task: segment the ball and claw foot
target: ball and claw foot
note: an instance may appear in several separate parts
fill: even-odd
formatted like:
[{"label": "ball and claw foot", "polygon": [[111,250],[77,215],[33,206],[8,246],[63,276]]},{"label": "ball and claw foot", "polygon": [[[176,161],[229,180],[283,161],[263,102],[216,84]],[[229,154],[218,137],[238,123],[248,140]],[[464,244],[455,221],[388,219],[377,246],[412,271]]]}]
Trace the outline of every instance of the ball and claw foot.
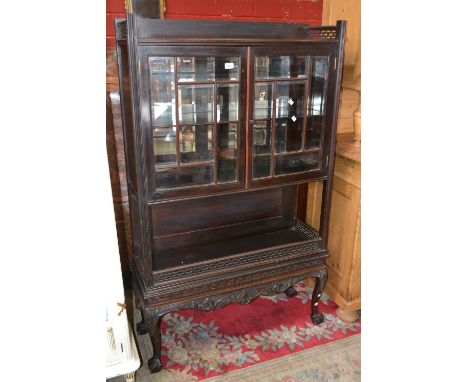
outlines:
[{"label": "ball and claw foot", "polygon": [[324,316],[318,312],[312,312],[310,316],[311,320],[314,323],[312,324],[318,325],[324,322]]},{"label": "ball and claw foot", "polygon": [[148,333],[148,331],[144,323],[142,322],[138,322],[136,325],[136,330],[139,335],[143,335]]},{"label": "ball and claw foot", "polygon": [[289,288],[285,290],[285,294],[289,297],[295,297],[297,296],[297,292],[295,288],[292,286],[289,287]]},{"label": "ball and claw foot", "polygon": [[148,360],[148,366],[151,373],[156,373],[162,370],[163,367],[162,366],[160,359],[156,357],[153,357]]}]

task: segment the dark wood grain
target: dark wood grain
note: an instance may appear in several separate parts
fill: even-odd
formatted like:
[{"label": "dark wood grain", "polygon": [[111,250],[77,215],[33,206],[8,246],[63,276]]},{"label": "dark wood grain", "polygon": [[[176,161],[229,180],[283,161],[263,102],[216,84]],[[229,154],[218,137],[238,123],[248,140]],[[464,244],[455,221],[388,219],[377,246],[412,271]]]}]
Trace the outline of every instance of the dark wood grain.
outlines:
[{"label": "dark wood grain", "polygon": [[[285,291],[290,295],[294,294],[293,284],[306,277],[317,277],[312,301],[311,320],[316,323],[323,321],[316,304],[326,282],[327,239],[336,127],[343,56],[345,23],[339,22],[336,27],[311,28],[300,24],[202,22],[186,21],[159,21],[138,17],[146,3],[142,0],[134,0],[134,12],[116,26],[122,112],[128,173],[128,188],[134,256],[132,262],[134,292],[137,296],[153,341],[154,355],[149,361],[151,371],[161,370],[159,319],[166,313],[178,308],[214,309],[232,302],[248,303],[257,296]],[[181,171],[183,187],[168,189],[158,187],[154,162],[150,105],[148,57],[157,55],[175,57],[184,56],[238,56],[241,61],[239,76],[239,128],[237,138],[237,181],[224,184],[207,184],[189,187],[192,174],[178,160],[172,168]],[[272,147],[272,164],[288,165],[289,158],[299,153],[317,158],[317,168],[306,172],[297,158],[295,172],[277,175],[272,167],[271,178],[253,179],[252,175],[254,79],[253,64],[256,55],[300,55],[329,57],[329,66],[322,143],[319,149],[304,150],[305,131],[301,132],[302,139],[299,152],[276,154],[274,143]],[[320,232],[314,230],[298,218],[304,218],[304,192],[309,181],[324,181],[324,192]],[[179,182],[177,173],[172,181]],[[219,151],[214,149],[215,161]]]}]

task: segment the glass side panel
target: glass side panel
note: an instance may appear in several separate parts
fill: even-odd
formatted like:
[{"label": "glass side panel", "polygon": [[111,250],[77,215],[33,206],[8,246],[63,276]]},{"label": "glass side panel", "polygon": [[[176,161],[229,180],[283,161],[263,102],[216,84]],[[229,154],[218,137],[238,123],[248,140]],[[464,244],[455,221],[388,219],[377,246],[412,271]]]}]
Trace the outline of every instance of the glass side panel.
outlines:
[{"label": "glass side panel", "polygon": [[167,189],[183,187],[187,187],[201,185],[213,184],[213,164],[208,165],[192,166],[185,166],[169,168],[160,168],[156,167],[156,185],[157,189]]},{"label": "glass side panel", "polygon": [[151,116],[152,125],[169,125],[171,126],[176,124],[175,117],[175,92],[174,69],[174,57],[149,57],[150,80]]},{"label": "glass side panel", "polygon": [[201,124],[213,122],[214,85],[181,85],[178,87],[179,107],[179,120],[180,124]]},{"label": "glass side panel", "polygon": [[306,77],[306,68],[307,56],[255,56],[255,79],[257,80],[261,79],[284,78],[301,78]]},{"label": "glass side panel", "polygon": [[153,128],[153,143],[155,160],[155,164],[172,164],[176,163],[177,152],[176,147],[176,126],[158,126]]},{"label": "glass side panel", "polygon": [[217,125],[218,131],[218,183],[232,182],[237,180],[237,161],[238,149],[237,145],[238,139],[238,127],[237,123],[221,123]]},{"label": "glass side panel", "polygon": [[311,89],[309,99],[308,117],[306,123],[306,137],[305,148],[307,149],[319,147],[321,146],[321,138],[324,127],[325,119],[325,98],[329,66],[328,57],[311,57],[311,70],[310,74],[311,78]]},{"label": "glass side panel", "polygon": [[272,121],[254,121],[253,142],[254,140],[254,154],[267,154],[271,152],[271,127]]},{"label": "glass side panel", "polygon": [[178,81],[181,82],[195,82],[229,80],[237,81],[239,78],[239,57],[213,57],[202,56],[198,57],[177,57]]},{"label": "glass side panel", "polygon": [[183,163],[198,162],[212,160],[213,158],[213,125],[198,125],[194,126],[181,126],[180,129],[179,138],[181,161]]},{"label": "glass side panel", "polygon": [[270,177],[271,157],[269,154],[264,154],[262,155],[254,155],[253,158],[253,162],[252,166],[253,172],[253,178],[261,178]]},{"label": "glass side panel", "polygon": [[261,119],[272,118],[273,106],[273,83],[255,83],[254,106],[254,119]]},{"label": "glass side panel", "polygon": [[238,105],[239,101],[238,90],[238,84],[221,84],[217,86],[217,122],[238,121]]},{"label": "glass side panel", "polygon": [[311,90],[309,102],[309,106],[308,115],[324,115],[325,97],[325,87],[327,78],[328,70],[328,57],[312,57],[311,64]]},{"label": "glass side panel", "polygon": [[319,152],[308,153],[304,153],[288,155],[279,156],[275,158],[275,175],[281,175],[293,173],[296,173],[318,169]]}]

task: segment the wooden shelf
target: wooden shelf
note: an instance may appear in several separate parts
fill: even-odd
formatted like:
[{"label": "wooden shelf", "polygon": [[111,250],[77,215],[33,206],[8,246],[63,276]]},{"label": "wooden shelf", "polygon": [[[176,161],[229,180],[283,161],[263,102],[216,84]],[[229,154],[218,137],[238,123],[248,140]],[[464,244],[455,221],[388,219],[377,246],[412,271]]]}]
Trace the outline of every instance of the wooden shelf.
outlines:
[{"label": "wooden shelf", "polygon": [[153,254],[153,270],[158,271],[163,269],[192,264],[209,260],[218,259],[238,254],[271,249],[281,247],[288,247],[313,241],[319,241],[318,233],[309,226],[297,219],[296,224],[291,227],[252,235],[231,238],[196,246],[192,246],[188,248],[177,249],[177,256],[174,256],[174,251],[170,250],[160,251]]}]

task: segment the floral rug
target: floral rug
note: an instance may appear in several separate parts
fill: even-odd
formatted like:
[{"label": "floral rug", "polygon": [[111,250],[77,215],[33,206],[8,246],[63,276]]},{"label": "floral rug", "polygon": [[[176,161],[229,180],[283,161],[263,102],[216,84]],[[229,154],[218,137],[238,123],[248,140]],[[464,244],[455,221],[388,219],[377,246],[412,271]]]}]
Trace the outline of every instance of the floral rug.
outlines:
[{"label": "floral rug", "polygon": [[[198,381],[206,379],[222,380],[235,373],[239,374],[239,381],[246,380],[238,370],[279,359],[309,349],[319,348],[334,341],[338,343],[351,336],[360,333],[360,321],[350,324],[343,323],[336,315],[337,305],[323,292],[318,308],[325,318],[325,322],[317,327],[309,319],[312,290],[300,282],[294,286],[298,293],[296,297],[290,298],[283,294],[271,297],[260,297],[247,305],[231,304],[223,308],[209,312],[203,312],[191,310],[181,310],[165,315],[162,324],[162,362],[165,369],[160,373],[149,375],[146,362],[152,352],[149,336],[137,336],[143,364],[137,375],[137,381]],[[342,353],[347,364],[344,368],[348,372],[352,370],[349,381],[359,381],[360,358],[355,349],[350,354]],[[270,379],[284,382],[303,381],[345,381],[336,366],[328,379],[319,378],[319,371],[314,380],[310,375],[305,379],[292,375],[285,375],[285,379]],[[331,368],[322,366],[316,370],[323,371]],[[307,372],[303,370],[298,374],[307,376]],[[314,368],[307,368],[308,372],[313,373]]]}]

